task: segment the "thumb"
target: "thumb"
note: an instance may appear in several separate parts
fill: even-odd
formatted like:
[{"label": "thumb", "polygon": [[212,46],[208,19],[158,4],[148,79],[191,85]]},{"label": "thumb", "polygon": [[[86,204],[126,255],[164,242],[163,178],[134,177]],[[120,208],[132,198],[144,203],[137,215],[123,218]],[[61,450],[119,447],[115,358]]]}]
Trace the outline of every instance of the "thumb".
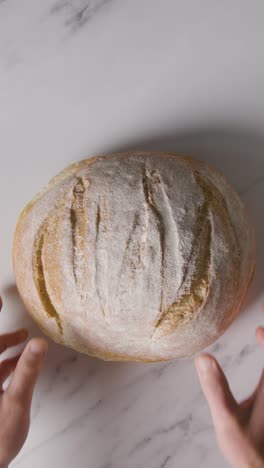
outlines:
[{"label": "thumb", "polygon": [[217,427],[225,423],[228,418],[238,410],[238,405],[232,394],[227,380],[217,361],[211,355],[201,355],[195,358],[195,363],[196,369],[198,374],[201,386],[210,408],[211,413],[215,427]]},{"label": "thumb", "polygon": [[5,393],[6,397],[9,397],[18,402],[20,402],[24,405],[30,405],[31,403],[33,392],[38,378],[47,353],[48,346],[45,340],[39,338],[35,338],[30,341],[26,347],[19,360],[10,383]]}]

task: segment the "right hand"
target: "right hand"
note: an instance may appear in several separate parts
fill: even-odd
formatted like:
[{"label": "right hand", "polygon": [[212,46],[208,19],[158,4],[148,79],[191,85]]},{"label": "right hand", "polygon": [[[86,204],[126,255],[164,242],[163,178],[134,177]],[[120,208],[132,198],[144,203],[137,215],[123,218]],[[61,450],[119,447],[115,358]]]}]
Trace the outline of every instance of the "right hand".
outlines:
[{"label": "right hand", "polygon": [[[216,360],[210,355],[205,354],[198,356],[195,360],[195,364],[203,391],[209,405],[219,446],[226,459],[233,468],[264,468],[264,372],[262,375],[258,385],[253,394],[246,400],[238,405],[230,390],[228,382],[221,368]],[[264,327],[258,327],[256,334],[258,342],[264,347]]]}]

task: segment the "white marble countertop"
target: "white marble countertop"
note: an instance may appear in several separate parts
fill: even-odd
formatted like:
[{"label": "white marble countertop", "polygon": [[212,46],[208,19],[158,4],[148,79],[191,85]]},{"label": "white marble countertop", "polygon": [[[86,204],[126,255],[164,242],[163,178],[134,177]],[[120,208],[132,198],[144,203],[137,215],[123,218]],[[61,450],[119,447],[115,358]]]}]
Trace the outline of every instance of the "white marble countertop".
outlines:
[{"label": "white marble countertop", "polygon": [[[238,190],[249,209],[255,225],[258,245],[257,272],[249,297],[240,316],[225,334],[212,348],[230,378],[231,386],[238,398],[245,396],[256,384],[264,356],[255,344],[254,328],[264,320],[262,316],[264,265],[264,221],[263,212],[264,190],[264,94],[263,27],[264,5],[262,1],[222,0],[182,1],[176,0],[0,0],[0,177],[1,189],[0,268],[1,288],[5,303],[1,318],[1,331],[26,324],[34,335],[38,331],[24,310],[15,290],[11,259],[12,237],[16,220],[21,209],[50,178],[65,166],[86,156],[130,148],[169,149],[199,157],[222,169]],[[191,359],[155,365],[104,363],[51,344],[49,356],[34,399],[31,430],[25,448],[11,466],[19,468],[200,468],[218,468],[226,466],[217,449],[208,410],[200,390]]]}]

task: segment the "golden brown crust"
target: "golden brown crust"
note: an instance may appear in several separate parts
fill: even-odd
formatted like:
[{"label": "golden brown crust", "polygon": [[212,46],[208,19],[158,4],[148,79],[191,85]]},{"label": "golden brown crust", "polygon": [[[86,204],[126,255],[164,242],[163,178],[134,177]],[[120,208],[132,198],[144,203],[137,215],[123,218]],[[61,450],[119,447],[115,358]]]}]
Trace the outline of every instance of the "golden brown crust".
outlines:
[{"label": "golden brown crust", "polygon": [[[79,296],[82,299],[82,293],[89,282],[89,276],[84,267],[87,262],[87,256],[82,259],[78,258],[79,252],[86,252],[84,241],[88,235],[88,225],[87,214],[84,205],[84,195],[89,185],[88,179],[78,176],[73,185],[71,201],[67,201],[67,208],[64,200],[59,210],[49,212],[36,233],[33,254],[33,265],[34,279],[38,296],[32,297],[30,291],[25,295],[26,287],[22,269],[19,264],[18,253],[21,240],[28,229],[27,220],[30,214],[44,197],[56,187],[62,186],[82,170],[90,167],[105,156],[99,156],[88,160],[84,160],[67,168],[50,182],[26,207],[21,214],[16,227],[13,248],[13,262],[19,291],[29,312],[46,334],[56,341],[80,352],[87,353],[105,360],[148,362],[163,361],[171,359],[172,355],[164,350],[164,356],[113,352],[109,349],[109,345],[104,349],[92,341],[89,345],[75,338],[71,344],[71,338],[63,335],[63,310],[59,311],[63,293],[63,280],[61,274],[60,260],[61,250],[60,240],[61,224],[68,215],[72,236],[72,254],[73,276]],[[199,240],[199,255],[193,258],[196,273],[191,280],[189,288],[177,301],[172,303],[157,319],[156,330],[152,339],[162,339],[191,323],[192,329],[191,333],[195,333],[197,315],[207,300],[210,289],[211,275],[210,277],[212,227],[209,213],[214,212],[221,223],[226,244],[230,247],[230,261],[233,273],[233,287],[239,291],[236,301],[232,303],[229,311],[225,313],[225,317],[218,325],[217,331],[213,337],[205,336],[204,342],[208,345],[221,335],[238,313],[253,276],[254,264],[254,248],[248,258],[250,280],[243,288],[239,287],[240,258],[243,254],[239,248],[239,243],[229,217],[229,210],[223,196],[214,184],[206,177],[205,172],[207,171],[222,179],[222,174],[206,164],[186,156],[180,156],[175,153],[152,153],[160,156],[160,158],[173,157],[188,164],[195,180],[201,191],[204,200],[197,217],[195,238]],[[48,318],[54,318],[60,334],[54,333],[53,325],[43,319],[43,311]],[[131,155],[126,153],[121,155],[114,154],[107,156],[108,159],[125,158]],[[160,184],[159,174],[153,182]],[[245,208],[242,215],[248,220]],[[234,193],[233,189],[224,181],[225,185]],[[60,223],[56,217],[59,211]],[[189,355],[196,351],[191,350]],[[141,157],[145,153],[139,153]],[[45,280],[43,273],[45,269]]]}]

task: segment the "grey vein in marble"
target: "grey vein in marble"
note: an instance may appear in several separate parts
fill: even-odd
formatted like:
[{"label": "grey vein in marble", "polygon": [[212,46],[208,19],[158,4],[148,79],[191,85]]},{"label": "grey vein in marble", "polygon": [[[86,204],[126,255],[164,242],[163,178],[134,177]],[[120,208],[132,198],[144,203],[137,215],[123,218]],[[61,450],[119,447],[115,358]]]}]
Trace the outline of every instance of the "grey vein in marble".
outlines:
[{"label": "grey vein in marble", "polygon": [[168,464],[168,463],[171,459],[173,457],[169,456],[166,456],[166,457],[160,466],[160,468],[165,468]]},{"label": "grey vein in marble", "polygon": [[34,452],[40,448],[46,445],[51,441],[53,441],[58,438],[61,438],[65,433],[70,431],[75,428],[79,428],[82,424],[83,423],[87,421],[87,417],[101,405],[102,401],[100,398],[99,400],[97,400],[93,406],[88,408],[89,409],[79,416],[71,420],[69,424],[61,430],[57,432],[52,434],[49,438],[43,441],[39,444],[35,446],[19,459],[19,461],[13,465],[14,467],[19,465],[24,458],[28,457]]},{"label": "grey vein in marble", "polygon": [[148,444],[152,443],[154,438],[172,432],[177,428],[179,428],[183,433],[185,436],[189,431],[192,420],[192,415],[189,414],[184,418],[171,424],[170,426],[164,428],[158,429],[148,436],[143,438],[143,439],[136,444],[135,445],[131,450],[129,454],[129,456],[131,456],[136,452],[141,449],[145,448]]},{"label": "grey vein in marble", "polygon": [[50,15],[59,14],[63,13],[65,17],[65,25],[69,26],[75,30],[78,29],[84,25],[104,6],[112,0],[57,0],[54,5],[50,11]]}]

